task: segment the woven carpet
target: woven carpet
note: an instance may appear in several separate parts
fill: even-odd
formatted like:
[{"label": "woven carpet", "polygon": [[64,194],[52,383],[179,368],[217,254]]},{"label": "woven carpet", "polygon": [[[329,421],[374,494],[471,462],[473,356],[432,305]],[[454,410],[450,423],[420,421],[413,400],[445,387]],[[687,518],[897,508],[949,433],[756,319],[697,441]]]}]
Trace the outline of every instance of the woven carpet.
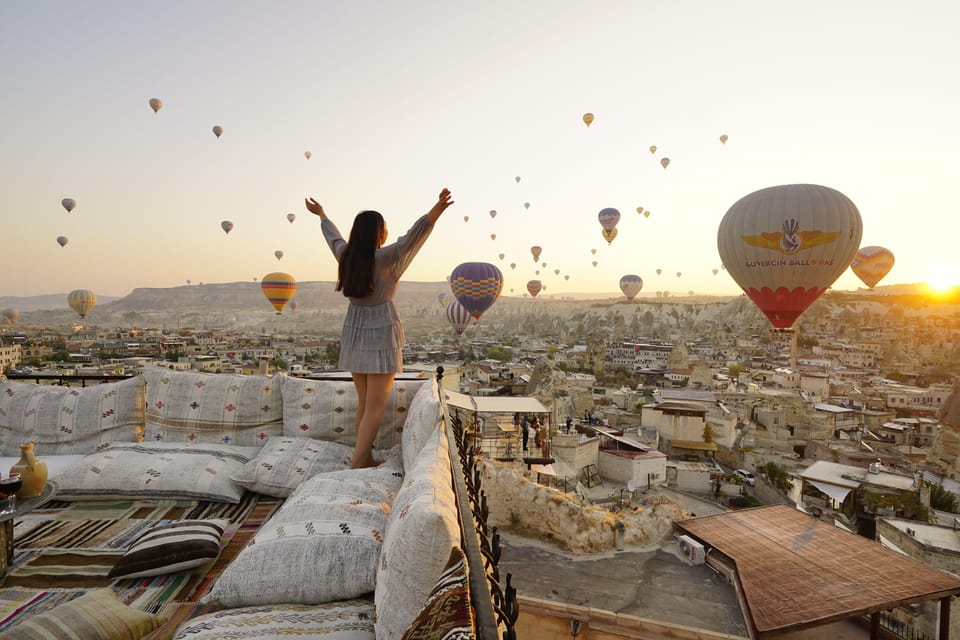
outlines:
[{"label": "woven carpet", "polygon": [[[93,589],[111,586],[129,606],[175,619],[184,618],[201,608],[197,603],[216,579],[279,505],[281,500],[248,492],[237,505],[200,501],[52,502],[16,521],[14,531],[15,549],[13,561],[0,589],[0,631],[14,624],[23,616],[40,613]],[[109,579],[107,574],[137,535],[155,526],[184,519],[223,519],[228,521],[219,558],[213,564],[177,574],[122,580]]]}]

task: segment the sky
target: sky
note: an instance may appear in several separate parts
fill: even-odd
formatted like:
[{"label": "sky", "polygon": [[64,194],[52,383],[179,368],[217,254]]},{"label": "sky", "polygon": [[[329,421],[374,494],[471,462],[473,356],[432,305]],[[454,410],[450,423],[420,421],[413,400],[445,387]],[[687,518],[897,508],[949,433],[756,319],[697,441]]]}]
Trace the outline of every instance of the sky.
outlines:
[{"label": "sky", "polygon": [[[304,281],[336,279],[335,262],[303,197],[315,197],[346,236],[358,210],[381,210],[393,240],[431,207],[443,187],[451,189],[454,199],[404,279],[441,282],[462,261],[492,262],[504,272],[504,294],[521,295],[529,279],[541,279],[549,296],[583,292],[617,296],[620,276],[637,273],[644,281],[642,296],[658,292],[733,295],[742,291],[721,266],[716,229],[729,207],[744,195],[775,184],[814,183],[838,189],[855,203],[864,222],[861,246],[884,245],[896,255],[895,267],[881,283],[960,283],[956,209],[960,199],[960,83],[955,82],[960,54],[960,2],[705,0],[419,2],[407,1],[169,1],[165,2],[12,0],[0,4],[0,59],[5,60],[0,105],[0,296],[28,296],[88,289],[105,296],[124,296],[135,288],[253,280],[278,269]],[[614,242],[603,240],[597,213],[608,206],[622,212]],[[864,286],[848,269],[833,285],[843,291]],[[64,197],[78,202],[70,214],[60,204]],[[147,104],[154,96],[164,102],[157,114]],[[539,263],[529,253],[533,244],[543,248]],[[588,128],[581,119],[587,111],[596,117]]]}]

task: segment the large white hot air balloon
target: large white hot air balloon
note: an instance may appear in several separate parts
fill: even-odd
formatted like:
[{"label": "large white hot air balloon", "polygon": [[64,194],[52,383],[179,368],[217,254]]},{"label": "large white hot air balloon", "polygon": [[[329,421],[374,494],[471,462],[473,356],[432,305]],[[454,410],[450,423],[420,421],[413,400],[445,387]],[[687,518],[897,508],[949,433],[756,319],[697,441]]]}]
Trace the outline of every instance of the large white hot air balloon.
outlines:
[{"label": "large white hot air balloon", "polygon": [[720,223],[717,236],[718,250],[723,264],[734,279],[777,329],[790,328],[801,314],[849,267],[862,239],[862,221],[856,206],[843,194],[829,187],[807,184],[795,184],[767,188],[748,194],[732,205]]}]

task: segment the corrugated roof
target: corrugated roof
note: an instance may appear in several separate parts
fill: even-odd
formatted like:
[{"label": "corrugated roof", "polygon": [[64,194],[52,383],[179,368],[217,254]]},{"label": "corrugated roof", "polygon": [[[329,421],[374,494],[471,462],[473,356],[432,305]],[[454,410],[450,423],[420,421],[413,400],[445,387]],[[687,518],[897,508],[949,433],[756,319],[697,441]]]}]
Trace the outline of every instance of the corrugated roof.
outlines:
[{"label": "corrugated roof", "polygon": [[744,612],[758,634],[771,634],[811,627],[912,603],[960,594],[960,578],[884,548],[877,543],[827,524],[787,506],[776,505],[690,519],[675,524],[680,530],[734,561],[748,611]]},{"label": "corrugated roof", "polygon": [[452,391],[444,390],[450,406],[482,413],[549,413],[548,409],[536,398],[523,396],[473,396]]}]

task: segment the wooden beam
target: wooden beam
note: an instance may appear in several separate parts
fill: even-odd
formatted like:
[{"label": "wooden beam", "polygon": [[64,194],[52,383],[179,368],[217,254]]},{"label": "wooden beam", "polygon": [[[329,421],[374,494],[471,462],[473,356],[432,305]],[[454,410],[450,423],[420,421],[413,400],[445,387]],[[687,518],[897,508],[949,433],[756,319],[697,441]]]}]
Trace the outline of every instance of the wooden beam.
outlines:
[{"label": "wooden beam", "polygon": [[881,616],[882,612],[876,611],[870,615],[870,640],[879,640],[880,634],[880,626]]},{"label": "wooden beam", "polygon": [[940,601],[939,636],[940,640],[949,640],[950,634],[950,618],[951,596],[945,596]]}]

